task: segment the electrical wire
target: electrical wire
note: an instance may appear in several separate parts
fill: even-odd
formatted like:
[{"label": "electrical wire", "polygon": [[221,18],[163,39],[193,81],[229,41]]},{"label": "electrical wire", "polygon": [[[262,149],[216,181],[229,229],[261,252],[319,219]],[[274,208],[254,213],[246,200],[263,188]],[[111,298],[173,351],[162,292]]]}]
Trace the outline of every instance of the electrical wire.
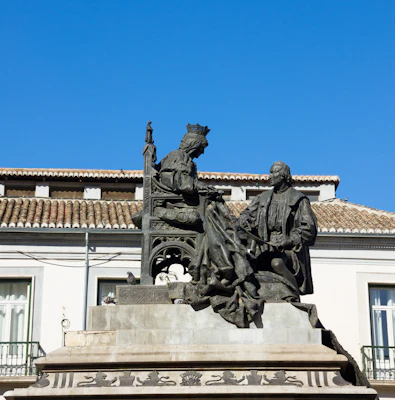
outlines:
[{"label": "electrical wire", "polygon": [[[70,268],[81,268],[85,266],[83,265],[79,266],[75,265],[67,265],[55,263],[43,260],[50,260],[46,258],[39,258],[30,254],[22,252],[23,251],[18,251],[18,253],[19,253],[34,260],[45,264],[63,267]],[[112,256],[102,262],[94,264],[90,264],[89,267],[93,267],[105,264],[111,261],[115,258],[121,255],[123,253],[119,252],[121,253],[116,253]],[[75,262],[81,261],[80,262],[83,260],[75,260]]]}]

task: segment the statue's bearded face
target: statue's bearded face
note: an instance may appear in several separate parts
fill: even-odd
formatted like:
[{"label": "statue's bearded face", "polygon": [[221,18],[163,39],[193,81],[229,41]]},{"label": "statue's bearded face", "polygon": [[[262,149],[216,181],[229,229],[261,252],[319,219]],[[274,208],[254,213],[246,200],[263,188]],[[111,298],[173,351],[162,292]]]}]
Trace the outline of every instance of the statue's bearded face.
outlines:
[{"label": "statue's bearded face", "polygon": [[282,172],[282,168],[281,165],[275,164],[271,166],[270,172],[269,179],[271,186],[277,187],[281,185],[284,179]]}]

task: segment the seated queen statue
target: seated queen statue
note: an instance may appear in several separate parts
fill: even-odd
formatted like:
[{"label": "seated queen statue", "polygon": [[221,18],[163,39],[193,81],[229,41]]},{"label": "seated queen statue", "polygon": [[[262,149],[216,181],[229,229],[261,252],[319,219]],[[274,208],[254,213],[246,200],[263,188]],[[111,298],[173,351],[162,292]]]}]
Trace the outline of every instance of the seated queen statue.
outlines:
[{"label": "seated queen statue", "polygon": [[257,301],[257,290],[254,281],[254,272],[246,257],[246,249],[242,244],[237,234],[233,219],[227,206],[222,198],[222,192],[198,180],[196,163],[192,161],[202,155],[208,144],[206,137],[210,129],[206,126],[188,124],[186,133],[182,139],[179,148],[166,155],[157,166],[159,182],[176,194],[182,195],[183,201],[176,204],[172,204],[170,209],[163,207],[156,210],[156,216],[169,223],[183,224],[190,229],[202,229],[203,238],[196,255],[188,269],[193,279],[186,289],[186,300],[193,305],[209,304],[224,318],[240,327],[247,326],[260,306]]}]

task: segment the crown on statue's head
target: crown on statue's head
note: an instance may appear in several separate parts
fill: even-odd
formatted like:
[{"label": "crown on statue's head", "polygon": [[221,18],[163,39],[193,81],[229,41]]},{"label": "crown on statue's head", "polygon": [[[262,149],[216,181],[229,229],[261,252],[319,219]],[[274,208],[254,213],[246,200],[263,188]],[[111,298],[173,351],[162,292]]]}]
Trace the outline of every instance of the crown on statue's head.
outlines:
[{"label": "crown on statue's head", "polygon": [[210,129],[209,130],[208,126],[202,126],[198,124],[190,124],[188,123],[186,127],[187,127],[187,132],[201,135],[205,136],[209,133]]}]

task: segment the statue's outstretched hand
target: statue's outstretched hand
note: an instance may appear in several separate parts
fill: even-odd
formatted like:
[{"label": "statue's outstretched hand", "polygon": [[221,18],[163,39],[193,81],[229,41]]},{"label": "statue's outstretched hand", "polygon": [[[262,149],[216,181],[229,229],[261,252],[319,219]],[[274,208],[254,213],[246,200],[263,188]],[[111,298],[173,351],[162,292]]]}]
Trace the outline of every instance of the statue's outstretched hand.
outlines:
[{"label": "statue's outstretched hand", "polygon": [[279,245],[278,248],[280,248],[280,247],[285,250],[289,250],[293,248],[294,245],[292,239],[290,237],[286,236],[284,238]]},{"label": "statue's outstretched hand", "polygon": [[208,196],[212,199],[220,201],[223,201],[223,199],[222,197],[224,193],[224,191],[216,189],[216,188],[212,186],[208,186],[209,190],[208,191]]},{"label": "statue's outstretched hand", "polygon": [[208,197],[214,200],[219,199],[217,200],[222,200],[222,195],[225,193],[221,190],[220,190],[213,186],[209,185],[202,185],[199,190],[199,192],[206,194]]},{"label": "statue's outstretched hand", "polygon": [[240,215],[238,222],[239,226],[244,229],[250,231],[251,231],[251,227],[249,219],[247,215]]}]

